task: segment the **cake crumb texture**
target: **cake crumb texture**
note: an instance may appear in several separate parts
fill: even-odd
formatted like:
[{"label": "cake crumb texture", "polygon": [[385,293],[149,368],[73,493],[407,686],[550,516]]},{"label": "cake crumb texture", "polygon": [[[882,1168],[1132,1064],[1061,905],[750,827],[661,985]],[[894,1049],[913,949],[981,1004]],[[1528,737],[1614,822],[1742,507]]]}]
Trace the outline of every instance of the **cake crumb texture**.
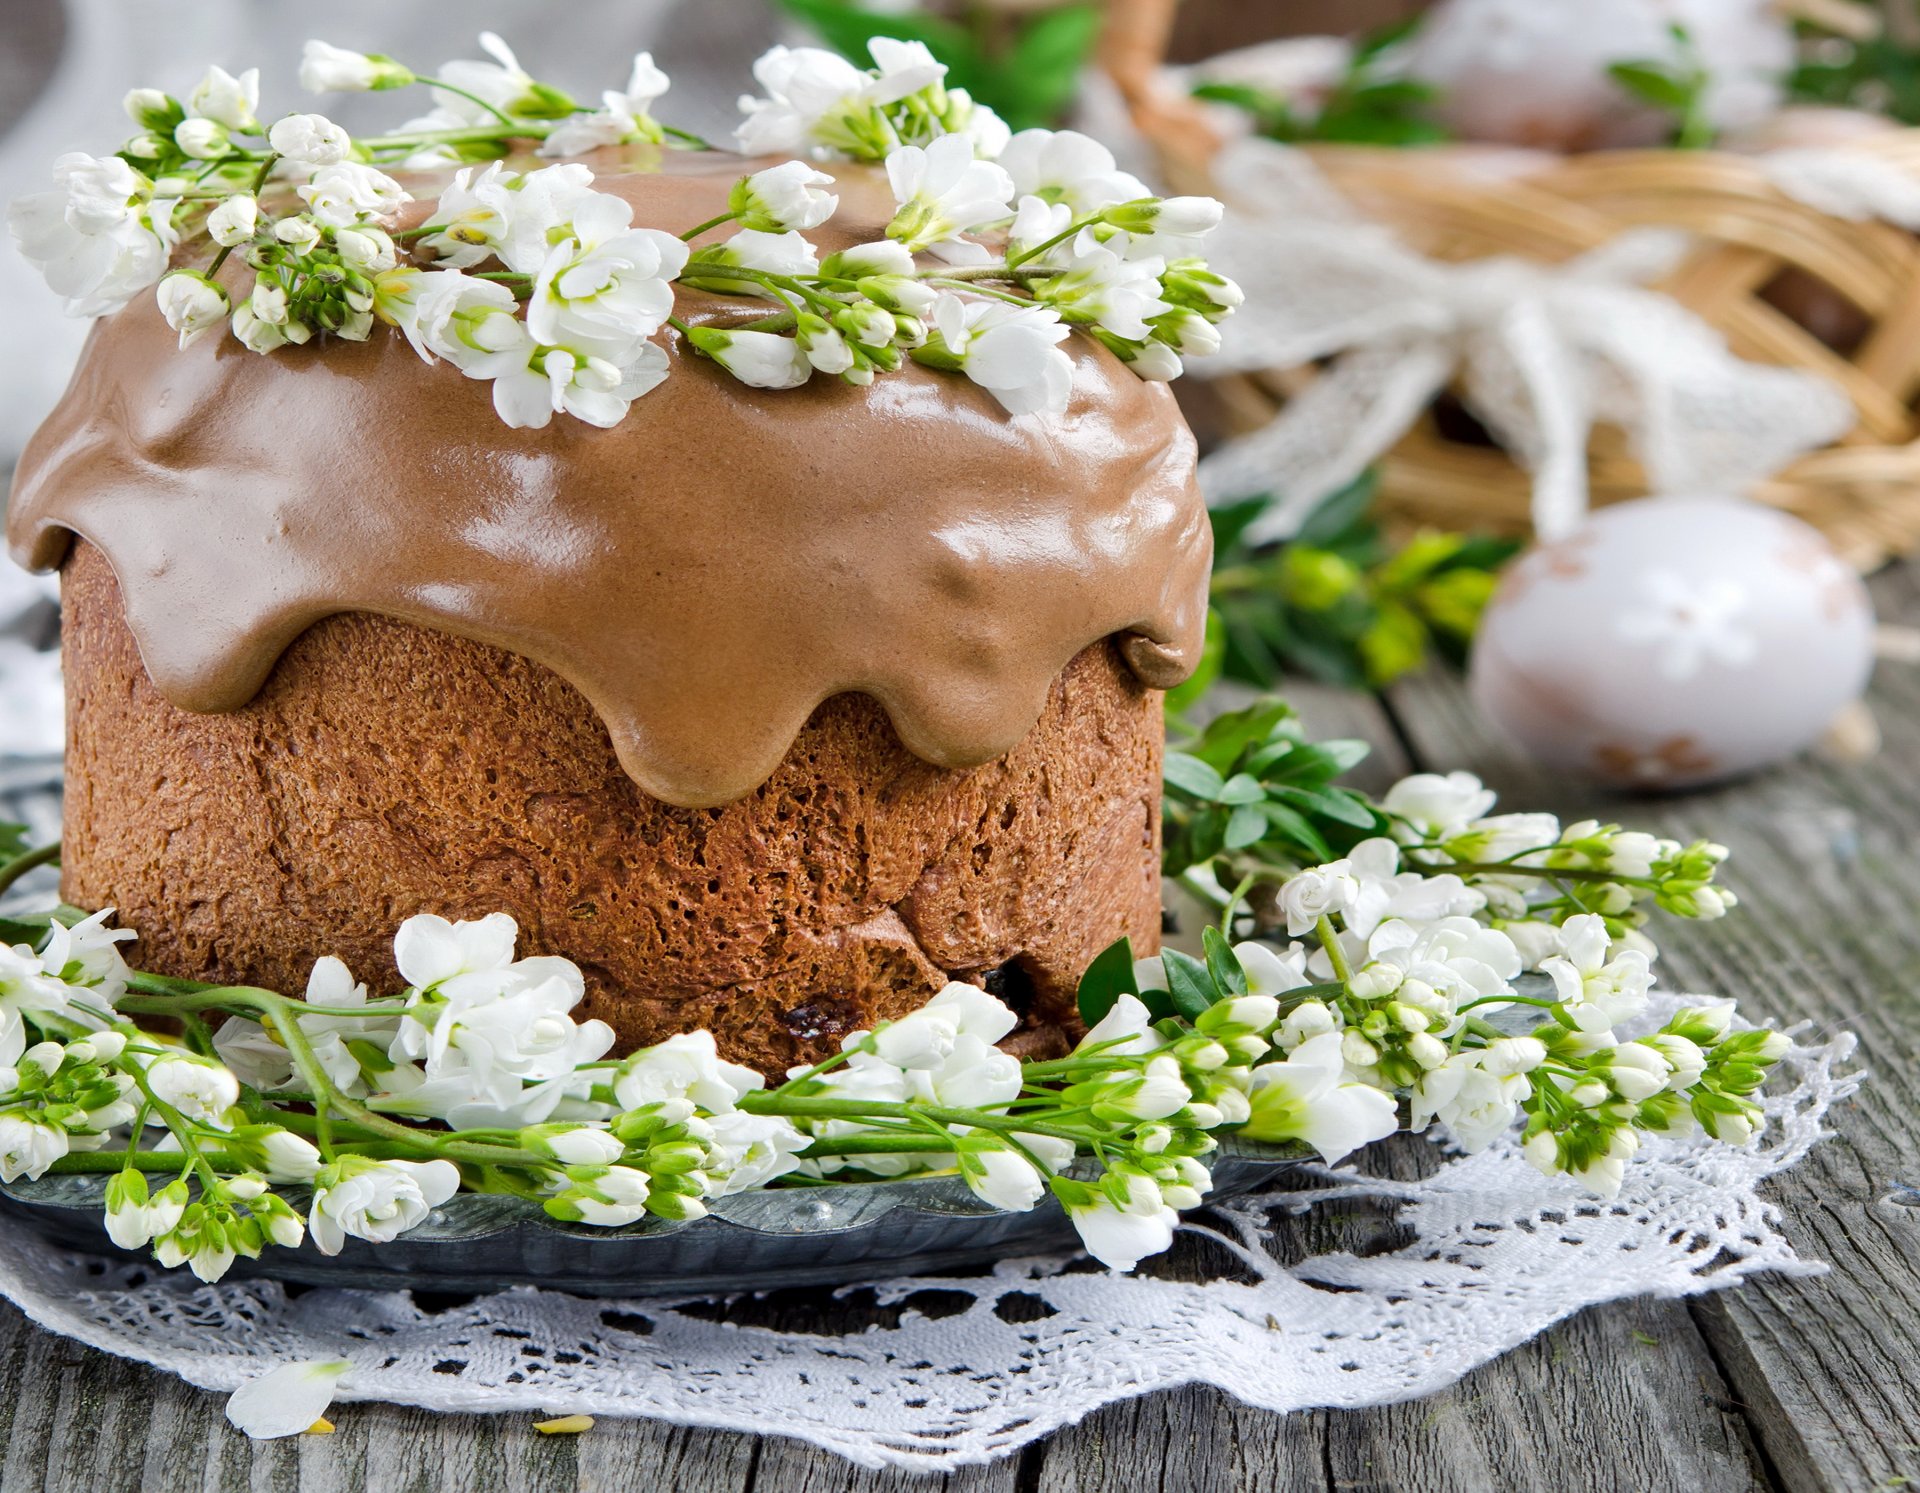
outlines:
[{"label": "cake crumb texture", "polygon": [[699,1026],[713,1030],[724,1055],[772,1074],[835,1050],[843,1033],[911,1011],[950,977],[984,983],[1023,1014],[1010,1048],[1037,1055],[1062,1051],[1077,1032],[1074,986],[1091,956],[1125,933],[1143,954],[1159,947],[1158,811],[1163,732],[1160,695],[1137,681],[1112,639],[1085,649],[1063,671],[1036,726],[1008,755],[970,771],[939,769],[908,752],[874,699],[842,694],[819,705],[774,775],[748,797],[716,809],[677,809],[643,793],[621,767],[606,729],[583,696],[544,665],[489,645],[372,614],[342,613],[315,624],[294,642],[252,703],[226,714],[192,714],[166,702],[143,669],[111,567],[92,545],[76,543],[62,571],[68,738],[63,896],[83,908],[110,906],[141,935],[130,957],[157,973],[300,992],[316,957],[335,953],[378,993],[400,987],[390,948],[398,922],[421,911],[465,919],[505,910],[520,923],[522,954],[562,954],[583,968],[589,996],[575,1015],[609,1021],[620,1053]]}]

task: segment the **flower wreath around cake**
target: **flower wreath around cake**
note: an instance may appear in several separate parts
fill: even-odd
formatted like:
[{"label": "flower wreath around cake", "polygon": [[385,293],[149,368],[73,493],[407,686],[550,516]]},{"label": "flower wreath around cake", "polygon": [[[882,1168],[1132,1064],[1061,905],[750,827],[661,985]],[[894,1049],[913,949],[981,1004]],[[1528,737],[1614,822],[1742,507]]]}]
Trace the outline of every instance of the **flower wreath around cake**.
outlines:
[{"label": "flower wreath around cake", "polygon": [[[407,916],[391,944],[397,988],[369,990],[339,958],[318,958],[300,995],[129,969],[111,911],[64,906],[0,924],[0,1178],[102,1173],[111,1238],[210,1280],[267,1249],[395,1239],[461,1190],[526,1198],[557,1219],[607,1228],[701,1217],[709,1199],[751,1189],[951,1173],[992,1207],[1022,1211],[1057,1198],[1094,1256],[1120,1270],[1169,1247],[1180,1212],[1204,1203],[1210,1154],[1235,1135],[1339,1159],[1397,1129],[1439,1126],[1469,1150],[1522,1126],[1529,1161],[1611,1196],[1643,1136],[1700,1128],[1725,1144],[1749,1144],[1766,1121],[1754,1096],[1790,1044],[1713,1002],[1642,1029],[1654,962],[1650,915],[1717,918],[1735,903],[1715,882],[1723,848],[1540,814],[1494,814],[1493,795],[1466,773],[1409,777],[1377,801],[1337,782],[1365,748],[1310,740],[1277,702],[1179,729],[1145,845],[1165,820],[1164,869],[1212,913],[1195,955],[1111,943],[1078,980],[1078,1038],[1052,1054],[1019,1056],[1000,1047],[1022,1017],[982,981],[953,980],[907,1013],[857,1029],[779,1079],[727,1059],[708,1030],[685,1030],[620,1056],[608,1023],[579,1017],[588,977],[568,958],[522,953],[513,917]],[[552,156],[692,141],[653,116],[667,83],[646,55],[596,110],[527,75],[495,37],[488,62],[456,62],[425,78],[393,59],[309,42],[301,80],[315,90],[431,89],[435,109],[389,134],[357,139],[314,113],[261,122],[256,76],[214,70],[184,99],[139,89],[127,101],[140,132],[112,157],[63,156],[59,189],[15,205],[13,233],[78,316],[106,315],[151,287],[182,347],[227,332],[259,354],[396,328],[419,353],[486,382],[508,427],[545,428],[557,413],[610,429],[667,376],[663,328],[747,386],[797,389],[818,374],[863,386],[911,361],[981,385],[1015,423],[1065,412],[1078,366],[1059,345],[1082,332],[1144,380],[1172,379],[1239,297],[1196,251],[1220,210],[1208,199],[1156,198],[1085,136],[1005,129],[917,45],[876,40],[867,71],[825,52],[777,49],[759,61],[738,145],[797,158],[738,176],[722,214],[675,233],[633,226],[633,208],[577,161],[514,171],[503,159],[532,145]],[[822,163],[882,162],[894,209],[883,236],[820,256],[806,237],[837,210]],[[458,170],[430,214],[402,227],[409,192],[387,171]],[[674,284],[724,299],[733,313],[695,325],[675,315]],[[60,858],[11,836],[0,888]],[[1531,1028],[1486,1019],[1532,1008]]]}]

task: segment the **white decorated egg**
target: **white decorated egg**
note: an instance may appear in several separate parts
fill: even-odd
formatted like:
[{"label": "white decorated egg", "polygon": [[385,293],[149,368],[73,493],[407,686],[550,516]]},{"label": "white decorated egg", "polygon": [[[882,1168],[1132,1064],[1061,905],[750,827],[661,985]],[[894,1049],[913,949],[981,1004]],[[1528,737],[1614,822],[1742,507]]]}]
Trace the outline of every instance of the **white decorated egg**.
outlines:
[{"label": "white decorated egg", "polygon": [[1570,537],[1533,548],[1511,564],[1484,615],[1469,667],[1472,695],[1489,719],[1543,763],[1627,788],[1683,787],[1714,781],[1781,760],[1807,747],[1864,688],[1872,665],[1873,615],[1866,587],[1816,530],[1776,509],[1720,496],[1639,499],[1598,510]]},{"label": "white decorated egg", "polygon": [[1681,63],[1671,28],[1683,25],[1709,78],[1703,109],[1717,130],[1753,128],[1780,104],[1780,79],[1793,63],[1792,25],[1769,0],[1441,0],[1427,14],[1413,42],[1410,73],[1441,91],[1440,116],[1461,139],[1568,150],[1659,145],[1672,128],[1671,116],[1636,99],[1608,74],[1610,65],[1623,62]]}]

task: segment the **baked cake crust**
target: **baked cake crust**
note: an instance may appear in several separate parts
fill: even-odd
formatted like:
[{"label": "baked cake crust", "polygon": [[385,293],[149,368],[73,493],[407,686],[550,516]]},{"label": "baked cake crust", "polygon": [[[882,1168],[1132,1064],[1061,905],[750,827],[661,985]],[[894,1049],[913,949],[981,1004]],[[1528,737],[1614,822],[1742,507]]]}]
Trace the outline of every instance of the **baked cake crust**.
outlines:
[{"label": "baked cake crust", "polygon": [[1058,1052],[1075,1029],[1074,984],[1091,956],[1123,933],[1144,953],[1159,946],[1158,824],[1162,733],[1160,694],[1141,684],[1111,640],[1084,649],[1055,681],[1035,728],[1006,756],[970,771],[939,768],[908,752],[875,700],[842,694],[817,708],[770,779],[746,797],[720,808],[675,808],[646,795],[623,770],[601,718],[576,690],[541,664],[493,646],[364,612],[331,616],[297,638],[252,702],[219,715],[186,712],[164,699],[142,665],[112,568],[98,549],[77,542],[62,572],[69,716],[63,894],[77,906],[113,906],[141,935],[135,961],[159,973],[299,991],[316,957],[336,953],[375,988],[398,989],[391,930],[415,912],[472,918],[503,909],[521,924],[523,953],[561,954],[583,967],[589,995],[578,1015],[609,1021],[623,1050],[707,1026],[727,1056],[772,1074],[835,1050],[841,1033],[911,1011],[950,976],[988,983],[1023,1013],[1015,1050]]}]

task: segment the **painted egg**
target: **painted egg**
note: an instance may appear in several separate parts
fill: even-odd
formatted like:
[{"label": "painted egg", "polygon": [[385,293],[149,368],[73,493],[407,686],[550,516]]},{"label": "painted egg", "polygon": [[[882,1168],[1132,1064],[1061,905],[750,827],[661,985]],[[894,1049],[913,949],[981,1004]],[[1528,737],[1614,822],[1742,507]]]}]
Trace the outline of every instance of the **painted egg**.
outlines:
[{"label": "painted egg", "polygon": [[1565,150],[1661,145],[1672,128],[1672,116],[1633,97],[1608,74],[1610,65],[1622,62],[1681,63],[1671,28],[1683,25],[1710,77],[1702,107],[1716,128],[1733,131],[1753,126],[1779,106],[1781,75],[1792,65],[1792,25],[1765,0],[1504,0],[1441,0],[1427,14],[1412,43],[1410,73],[1441,90],[1440,115],[1459,138]]},{"label": "painted egg", "polygon": [[1872,665],[1873,615],[1866,587],[1814,528],[1775,509],[1722,496],[1638,499],[1599,510],[1567,538],[1532,548],[1510,566],[1484,616],[1469,668],[1473,697],[1488,717],[1542,762],[1625,788],[1685,787],[1714,781],[1781,760],[1807,747],[1864,688]]}]

